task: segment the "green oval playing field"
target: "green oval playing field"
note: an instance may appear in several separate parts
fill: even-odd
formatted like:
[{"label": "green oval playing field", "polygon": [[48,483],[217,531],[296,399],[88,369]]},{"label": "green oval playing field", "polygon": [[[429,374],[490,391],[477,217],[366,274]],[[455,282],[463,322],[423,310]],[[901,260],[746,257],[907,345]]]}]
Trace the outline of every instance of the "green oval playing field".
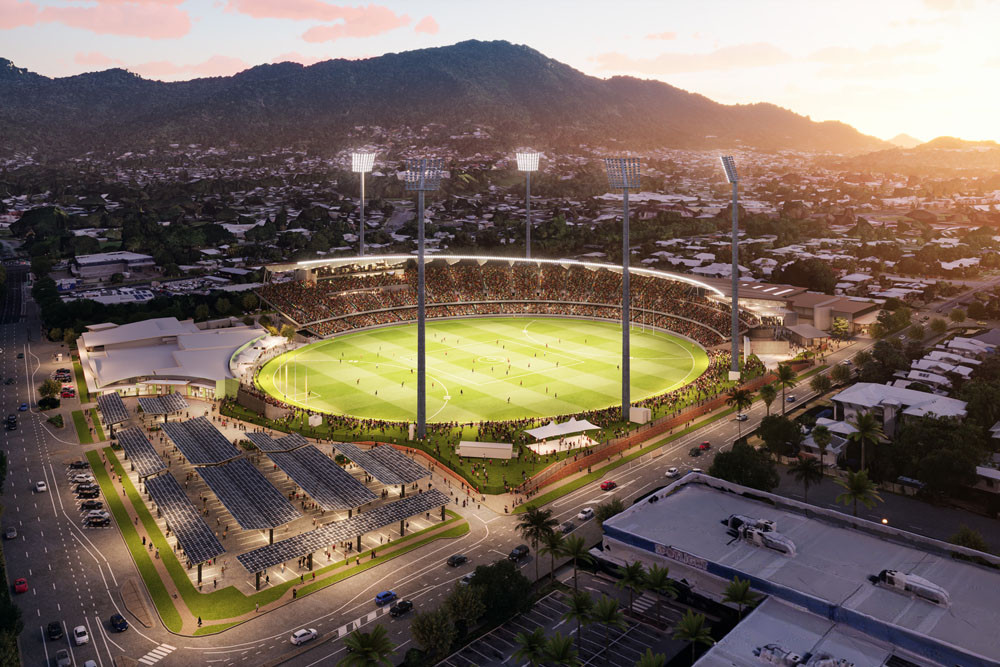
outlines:
[{"label": "green oval playing field", "polygon": [[[427,417],[429,422],[500,420],[567,414],[621,404],[621,326],[613,323],[563,318],[473,318],[457,320],[438,320],[427,322]],[[347,334],[308,345],[268,361],[258,375],[258,384],[264,391],[285,402],[319,412],[398,421],[414,421],[416,414],[416,324],[409,324]],[[704,349],[686,340],[657,331],[633,328],[631,336],[631,397],[633,402],[685,386],[703,373],[709,364]]]}]

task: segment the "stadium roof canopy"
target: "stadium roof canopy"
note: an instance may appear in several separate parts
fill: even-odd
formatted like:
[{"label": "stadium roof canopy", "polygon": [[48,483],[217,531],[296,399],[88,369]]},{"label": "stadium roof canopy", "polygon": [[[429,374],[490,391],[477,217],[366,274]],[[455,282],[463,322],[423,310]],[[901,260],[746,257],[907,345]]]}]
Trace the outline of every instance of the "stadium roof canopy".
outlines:
[{"label": "stadium roof canopy", "polygon": [[[412,255],[399,255],[369,256],[363,257],[344,257],[301,261],[268,265],[266,269],[273,273],[290,271],[298,269],[314,269],[326,266],[336,267],[354,264],[403,264],[416,260]],[[547,259],[466,255],[434,255],[425,258],[425,263],[442,261],[453,263],[464,260],[484,262],[489,261],[500,261],[510,263],[547,264],[565,266],[581,266],[593,269],[603,269],[620,272],[621,266],[612,264],[566,259]],[[648,276],[687,283],[695,287],[709,291],[719,297],[723,296],[723,292],[716,287],[691,276],[637,267],[630,267],[630,274]]]}]

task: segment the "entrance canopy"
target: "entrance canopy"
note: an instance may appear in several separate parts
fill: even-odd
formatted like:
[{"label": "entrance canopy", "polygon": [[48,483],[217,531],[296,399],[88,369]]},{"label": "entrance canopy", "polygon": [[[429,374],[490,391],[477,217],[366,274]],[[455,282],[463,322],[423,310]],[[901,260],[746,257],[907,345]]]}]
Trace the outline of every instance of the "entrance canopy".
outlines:
[{"label": "entrance canopy", "polygon": [[542,440],[564,436],[590,430],[599,430],[599,427],[594,425],[586,420],[578,420],[572,417],[570,420],[561,424],[556,424],[554,420],[546,425],[525,432],[538,440]]}]

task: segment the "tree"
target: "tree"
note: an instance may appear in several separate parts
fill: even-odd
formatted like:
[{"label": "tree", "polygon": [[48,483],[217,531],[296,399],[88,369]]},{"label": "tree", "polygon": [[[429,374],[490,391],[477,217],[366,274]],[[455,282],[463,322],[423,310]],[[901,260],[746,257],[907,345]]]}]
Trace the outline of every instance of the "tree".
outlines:
[{"label": "tree", "polygon": [[825,458],[827,449],[832,441],[833,434],[827,426],[823,425],[816,425],[811,432],[811,436],[820,453],[820,459],[821,469],[826,467],[826,463]]},{"label": "tree", "polygon": [[390,657],[395,651],[395,645],[389,638],[385,627],[379,623],[369,634],[356,629],[343,641],[349,652],[338,664],[344,667],[375,667],[379,665],[392,665]]},{"label": "tree", "polygon": [[891,451],[895,474],[900,474],[916,478],[923,482],[926,493],[940,496],[957,493],[964,487],[974,485],[977,478],[976,469],[991,453],[987,430],[967,419],[925,417],[908,421],[902,426]]},{"label": "tree", "polygon": [[[661,597],[665,596],[673,599],[677,599],[677,590],[674,584],[669,578],[669,568],[653,564],[646,573],[645,580],[645,585],[648,590],[652,591]],[[662,599],[657,604],[657,620],[660,621],[660,610]]]},{"label": "tree", "polygon": [[[752,392],[734,386],[728,394],[726,403],[736,409],[737,413],[741,413],[752,405],[753,399]],[[742,439],[742,431],[741,433],[742,422],[737,419],[738,429],[738,437]]]},{"label": "tree", "polygon": [[443,608],[415,614],[410,626],[410,632],[415,642],[437,662],[448,655],[456,635],[454,624],[447,610]]},{"label": "tree", "polygon": [[828,262],[814,258],[796,260],[782,267],[777,267],[772,274],[771,280],[776,283],[785,283],[828,294],[832,294],[837,281],[836,275]]},{"label": "tree", "polygon": [[513,562],[504,559],[489,565],[481,565],[476,568],[471,587],[482,590],[482,598],[487,605],[483,623],[495,623],[505,619],[529,607],[532,584],[519,570]]},{"label": "tree", "polygon": [[738,576],[734,576],[734,578],[727,586],[724,592],[723,602],[738,605],[738,617],[742,619],[742,612],[744,608],[753,604],[760,596],[750,590],[750,580],[741,580]]},{"label": "tree", "polygon": [[948,327],[946,320],[942,318],[936,317],[931,320],[929,324],[931,330],[934,335],[943,335],[947,331]]},{"label": "tree", "polygon": [[823,466],[817,459],[801,457],[788,469],[787,474],[793,476],[799,482],[803,484],[804,490],[804,502],[808,503],[807,495],[809,486],[817,485],[822,482],[824,476],[823,471]]},{"label": "tree", "polygon": [[557,631],[548,641],[545,647],[544,654],[545,663],[555,665],[570,666],[579,664],[577,649],[573,647],[573,637],[569,635],[564,636],[561,632]]},{"label": "tree", "polygon": [[63,341],[70,349],[74,346],[78,336],[73,328],[65,328],[63,335]]},{"label": "tree", "polygon": [[766,408],[766,414],[770,416],[770,408],[777,395],[777,390],[773,384],[766,384],[760,388],[759,394],[761,399],[764,403]]},{"label": "tree", "polygon": [[458,585],[444,601],[444,607],[450,615],[460,636],[464,636],[468,629],[482,617],[486,610],[486,606],[483,599],[483,589],[478,587]]},{"label": "tree", "polygon": [[607,501],[598,504],[595,510],[595,517],[600,525],[603,526],[603,522],[620,513],[626,508],[621,498],[616,495]]},{"label": "tree", "polygon": [[241,298],[241,304],[244,310],[248,312],[256,310],[259,306],[259,298],[251,292],[246,292]]},{"label": "tree", "polygon": [[850,331],[850,324],[846,318],[836,317],[832,319],[831,329],[831,333],[833,337],[843,340],[848,338]]},{"label": "tree", "polygon": [[965,382],[959,392],[959,397],[967,403],[966,408],[969,420],[976,424],[985,431],[989,429],[1000,420],[1000,379],[989,380],[977,378],[971,381]]},{"label": "tree", "polygon": [[550,533],[554,532],[554,528],[558,525],[558,521],[552,517],[552,510],[542,509],[534,505],[529,505],[516,527],[522,538],[531,542],[535,555],[535,581],[539,579],[538,570],[538,543]]},{"label": "tree", "polygon": [[43,398],[54,398],[61,393],[61,384],[56,380],[49,378],[42,382],[39,388],[39,395]]},{"label": "tree", "polygon": [[634,561],[630,563],[626,563],[624,567],[618,567],[617,572],[620,577],[616,583],[616,587],[628,589],[629,594],[629,611],[632,611],[633,607],[635,592],[641,589],[645,586],[645,570],[641,561]]},{"label": "tree", "polygon": [[715,643],[710,634],[710,629],[706,624],[706,620],[704,614],[697,614],[689,608],[682,618],[678,621],[673,634],[674,639],[691,642],[691,661],[693,666],[695,661],[697,645],[702,644],[709,646]]},{"label": "tree", "polygon": [[204,321],[209,319],[211,315],[208,305],[204,304],[200,304],[195,307],[194,312],[194,319],[197,321]]},{"label": "tree", "polygon": [[966,320],[966,311],[960,308],[955,308],[949,313],[948,317],[954,322],[960,324]]},{"label": "tree", "polygon": [[777,378],[776,383],[781,390],[782,400],[782,415],[785,415],[785,408],[787,403],[786,398],[786,390],[794,387],[797,384],[795,371],[785,363],[778,366],[776,374]]},{"label": "tree", "polygon": [[915,341],[922,341],[926,334],[926,329],[922,324],[914,323],[909,328],[907,331],[907,337]]},{"label": "tree", "polygon": [[949,538],[949,542],[958,546],[990,554],[990,550],[982,535],[977,531],[962,523],[957,532]]},{"label": "tree", "polygon": [[536,627],[531,633],[520,632],[515,636],[514,640],[517,647],[512,656],[519,662],[526,661],[533,666],[541,664],[546,659],[546,648],[547,642],[544,628],[540,627]]},{"label": "tree", "polygon": [[578,646],[580,646],[582,641],[582,626],[591,622],[591,616],[594,606],[594,602],[589,593],[577,590],[572,594],[567,603],[568,608],[562,618],[569,621],[577,623],[577,635]]},{"label": "tree", "polygon": [[583,537],[578,535],[571,535],[563,540],[561,555],[568,558],[572,561],[574,590],[578,590],[577,573],[579,563],[589,563],[593,561],[593,557],[589,555],[589,550]]},{"label": "tree", "polygon": [[848,437],[848,441],[855,443],[859,443],[861,448],[861,461],[860,470],[866,470],[866,447],[869,443],[873,446],[885,437],[877,418],[872,412],[864,412],[858,413],[853,421],[848,420],[848,423],[856,429]]},{"label": "tree", "polygon": [[852,372],[849,366],[838,364],[830,370],[830,376],[833,381],[839,385],[847,383],[852,378]]},{"label": "tree", "polygon": [[810,388],[820,396],[829,392],[832,387],[832,381],[826,374],[818,373],[810,380]]},{"label": "tree", "polygon": [[49,340],[53,342],[61,342],[63,338],[63,332],[62,328],[58,327],[54,327],[49,329],[47,335]]},{"label": "tree", "polygon": [[604,627],[604,651],[606,652],[610,642],[610,632],[612,628],[624,628],[626,625],[623,613],[619,608],[619,604],[617,600],[606,595],[603,595],[594,605],[591,615],[591,621],[600,624]]},{"label": "tree", "polygon": [[718,452],[708,472],[709,475],[734,483],[765,491],[770,491],[778,486],[780,478],[773,462],[766,451],[756,449],[752,446],[742,441],[737,441],[730,450]]},{"label": "tree", "polygon": [[647,648],[646,652],[639,658],[634,667],[665,667],[667,660],[666,655],[659,653],[654,654],[651,648]]},{"label": "tree", "polygon": [[554,561],[557,556],[562,556],[564,538],[562,532],[553,530],[543,536],[541,540],[542,544],[540,552],[550,556],[550,577],[554,582]]},{"label": "tree", "polygon": [[846,490],[836,497],[836,502],[846,506],[851,504],[853,516],[857,517],[857,505],[859,501],[870,509],[875,507],[882,499],[878,493],[874,482],[870,480],[866,470],[855,471],[848,471],[846,479],[836,477],[834,481]]},{"label": "tree", "polygon": [[758,429],[758,434],[764,442],[766,447],[776,458],[787,453],[790,446],[795,447],[802,443],[803,435],[800,426],[795,422],[782,415],[771,415],[763,419]]},{"label": "tree", "polygon": [[220,315],[224,316],[230,314],[232,309],[232,305],[228,298],[220,297],[215,301],[214,307],[216,312]]},{"label": "tree", "polygon": [[293,339],[296,334],[296,330],[294,326],[290,324],[284,324],[280,329],[280,335],[284,337],[289,340],[289,341]]}]

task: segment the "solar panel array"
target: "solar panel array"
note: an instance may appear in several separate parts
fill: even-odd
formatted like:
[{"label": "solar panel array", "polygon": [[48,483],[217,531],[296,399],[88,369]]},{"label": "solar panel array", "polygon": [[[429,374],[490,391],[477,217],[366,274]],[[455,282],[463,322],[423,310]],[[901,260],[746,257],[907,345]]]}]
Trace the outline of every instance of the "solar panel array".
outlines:
[{"label": "solar panel array", "polygon": [[170,529],[176,536],[187,557],[194,563],[201,563],[223,554],[225,550],[171,473],[152,478],[145,481],[146,489],[162,513]]},{"label": "solar panel array", "polygon": [[98,408],[103,416],[106,423],[111,424],[115,424],[127,421],[129,417],[128,411],[122,400],[120,395],[116,392],[111,392],[97,397]]},{"label": "solar panel array", "polygon": [[258,530],[278,527],[301,516],[284,495],[268,482],[261,472],[250,462],[242,458],[222,465],[194,468],[204,480],[241,527],[245,530]]},{"label": "solar panel array", "polygon": [[429,472],[390,446],[379,446],[366,451],[351,443],[334,443],[334,448],[353,462],[358,465],[381,483],[389,485],[411,483],[429,475]]},{"label": "solar panel array", "polygon": [[268,452],[267,454],[278,466],[285,473],[325,510],[340,510],[354,508],[374,500],[378,497],[362,483],[313,446],[309,445],[287,452]]},{"label": "solar panel array", "polygon": [[285,452],[309,444],[305,438],[297,434],[294,434],[280,438],[276,440],[266,433],[260,432],[250,432],[246,434],[248,440],[255,444],[260,451],[267,452]]},{"label": "solar panel array", "polygon": [[164,415],[185,410],[189,405],[184,397],[177,392],[166,395],[149,397],[139,397],[138,402],[144,413],[151,415]]},{"label": "solar panel array", "polygon": [[237,457],[241,452],[217,429],[204,416],[183,422],[166,422],[162,424],[163,430],[174,444],[181,452],[188,462],[194,465],[201,465],[222,463]]},{"label": "solar panel array", "polygon": [[154,447],[145,436],[140,428],[132,427],[118,432],[116,437],[127,455],[130,462],[134,465],[139,477],[147,477],[166,469],[166,465],[157,453]]},{"label": "solar panel array", "polygon": [[353,540],[358,536],[449,504],[449,497],[435,489],[424,493],[420,493],[357,515],[345,521],[328,523],[318,528],[239,555],[237,559],[248,572],[260,572],[283,563],[329,547],[341,541]]}]

